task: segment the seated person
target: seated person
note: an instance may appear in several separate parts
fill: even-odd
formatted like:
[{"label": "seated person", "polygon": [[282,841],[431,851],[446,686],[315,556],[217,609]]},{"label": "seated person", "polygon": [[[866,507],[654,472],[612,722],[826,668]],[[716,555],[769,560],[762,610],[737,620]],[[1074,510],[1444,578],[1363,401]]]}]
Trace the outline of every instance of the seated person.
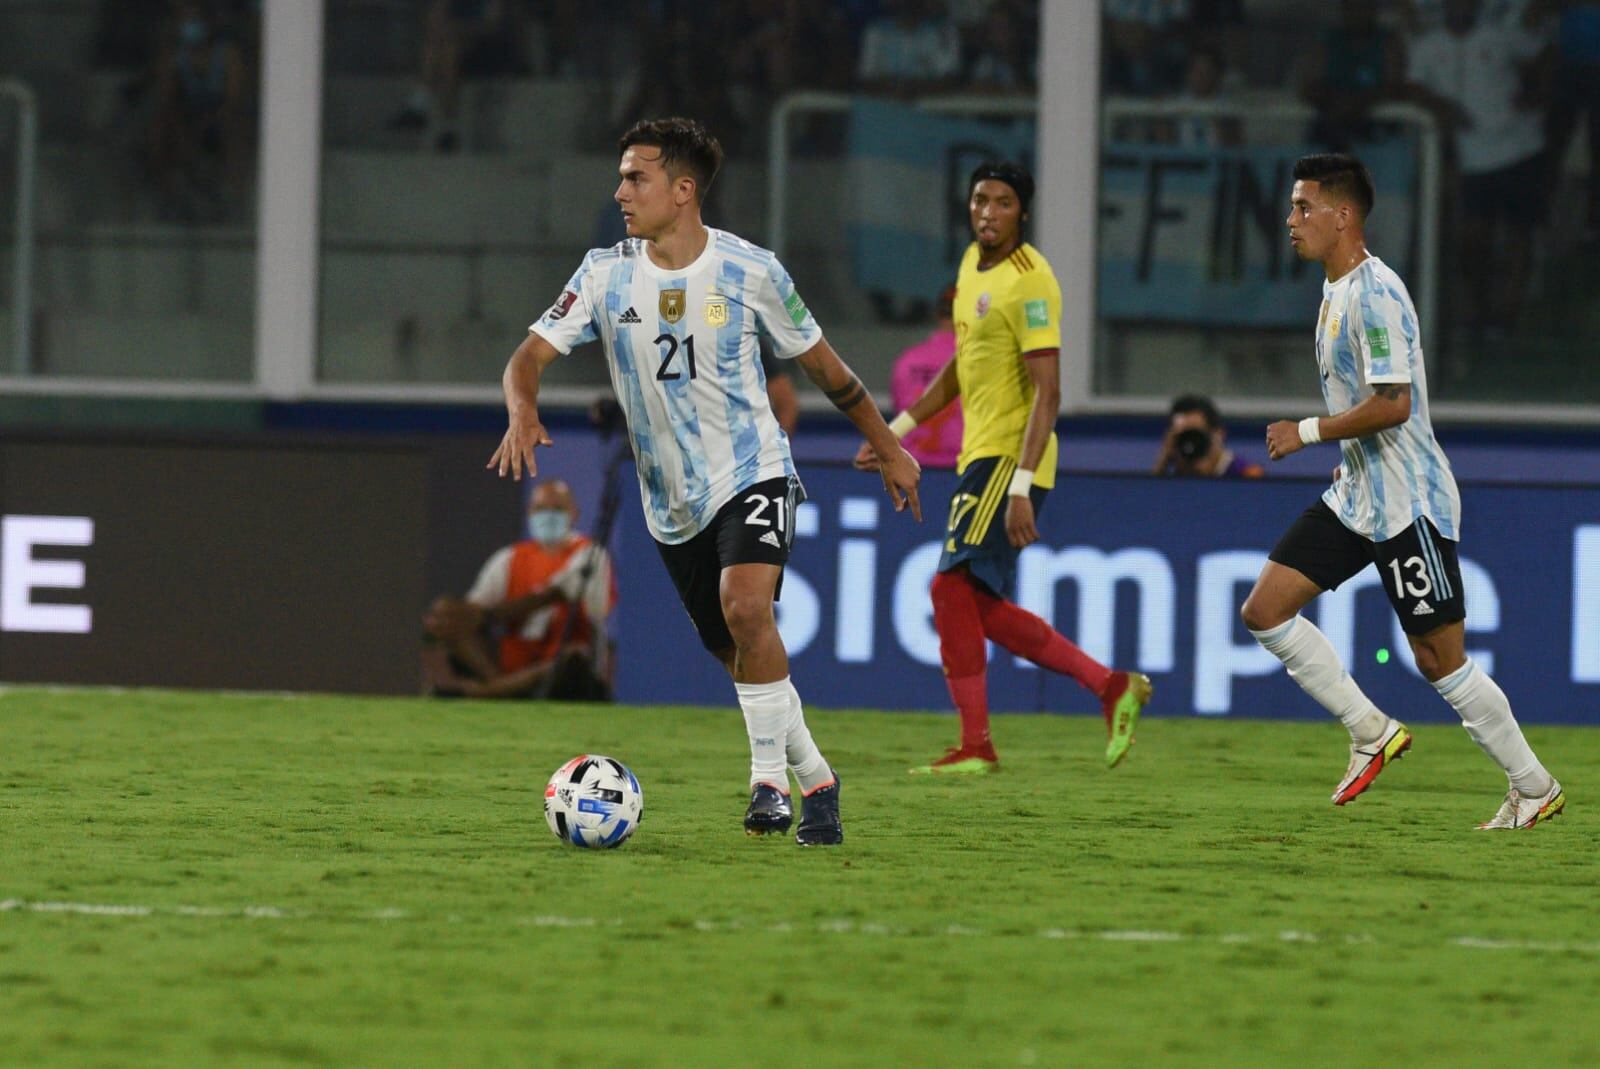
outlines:
[{"label": "seated person", "polygon": [[430,694],[481,698],[533,696],[564,700],[610,700],[611,680],[605,621],[617,598],[608,553],[574,530],[578,512],[570,487],[558,479],[537,484],[530,498],[528,517],[529,538],[492,554],[465,598],[439,597],[425,616],[424,680]]},{"label": "seated person", "polygon": [[1170,419],[1163,444],[1153,470],[1158,475],[1259,478],[1264,472],[1261,465],[1244,460],[1225,446],[1226,432],[1217,409],[1211,399],[1198,395],[1183,395],[1174,400],[1170,409]]}]

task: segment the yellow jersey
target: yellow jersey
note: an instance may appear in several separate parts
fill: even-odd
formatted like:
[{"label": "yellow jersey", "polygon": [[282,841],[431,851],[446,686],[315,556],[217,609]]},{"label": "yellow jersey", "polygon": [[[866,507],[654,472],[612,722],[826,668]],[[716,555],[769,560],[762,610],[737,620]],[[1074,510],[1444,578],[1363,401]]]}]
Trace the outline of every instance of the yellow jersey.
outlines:
[{"label": "yellow jersey", "polygon": [[[966,251],[959,270],[953,314],[957,339],[956,363],[965,424],[957,468],[962,472],[972,460],[997,456],[1020,460],[1024,433],[1036,392],[1023,356],[1033,359],[1059,359],[1061,303],[1060,288],[1048,263],[1032,244],[1023,243],[1006,259],[985,270],[979,270],[979,246],[974,242]],[[1057,437],[1052,429],[1034,477],[1034,484],[1047,489],[1054,486],[1058,453]]]}]

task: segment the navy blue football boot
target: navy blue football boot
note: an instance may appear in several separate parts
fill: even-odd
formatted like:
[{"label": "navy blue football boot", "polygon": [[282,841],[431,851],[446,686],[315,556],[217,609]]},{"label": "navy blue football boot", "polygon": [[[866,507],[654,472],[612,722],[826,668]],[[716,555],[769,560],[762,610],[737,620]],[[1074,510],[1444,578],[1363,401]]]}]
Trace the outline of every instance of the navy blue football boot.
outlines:
[{"label": "navy blue football boot", "polygon": [[744,818],[744,827],[747,835],[783,834],[789,830],[793,817],[790,796],[771,784],[763,782],[752,787],[750,802]]},{"label": "navy blue football boot", "polygon": [[840,779],[837,771],[833,769],[833,781],[827,785],[817,788],[802,798],[802,818],[796,834],[796,841],[800,846],[837,845],[842,844],[844,836],[839,810]]}]

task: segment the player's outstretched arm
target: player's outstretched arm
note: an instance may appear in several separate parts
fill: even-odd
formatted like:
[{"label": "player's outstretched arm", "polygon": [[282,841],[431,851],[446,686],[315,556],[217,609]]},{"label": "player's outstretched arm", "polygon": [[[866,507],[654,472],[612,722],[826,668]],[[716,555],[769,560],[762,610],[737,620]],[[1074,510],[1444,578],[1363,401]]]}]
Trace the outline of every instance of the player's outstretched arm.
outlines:
[{"label": "player's outstretched arm", "polygon": [[[903,438],[911,429],[931,419],[955,401],[961,391],[956,366],[956,359],[952,357],[914,402],[889,424],[891,431],[899,438]],[[863,442],[852,464],[860,471],[879,471],[880,459],[870,442]]]},{"label": "player's outstretched arm", "polygon": [[1282,420],[1268,426],[1266,440],[1269,456],[1273,460],[1281,459],[1308,445],[1323,441],[1362,438],[1402,424],[1409,420],[1412,404],[1412,391],[1409,383],[1376,383],[1373,393],[1351,408],[1335,415],[1298,421]]},{"label": "player's outstretched arm", "polygon": [[862,433],[880,460],[880,471],[885,487],[898,512],[909,505],[916,521],[922,521],[918,488],[920,480],[920,465],[902,446],[877,409],[868,390],[842,360],[824,338],[795,359],[810,379]]},{"label": "player's outstretched arm", "polygon": [[537,414],[537,399],[542,372],[558,354],[557,350],[540,335],[531,332],[509,359],[502,381],[508,416],[508,428],[500,444],[486,466],[497,470],[502,477],[509,473],[520,481],[525,466],[530,478],[536,474],[535,447],[553,445]]}]

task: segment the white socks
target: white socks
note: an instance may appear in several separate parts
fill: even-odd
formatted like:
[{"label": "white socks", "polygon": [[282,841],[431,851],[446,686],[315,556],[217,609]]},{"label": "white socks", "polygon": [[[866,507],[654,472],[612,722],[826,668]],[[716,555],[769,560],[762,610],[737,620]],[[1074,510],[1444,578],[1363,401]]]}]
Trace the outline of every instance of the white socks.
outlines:
[{"label": "white socks", "polygon": [[734,684],[746,722],[751,750],[751,786],[765,782],[788,792],[787,768],[792,768],[804,795],[834,779],[831,769],[817,748],[805,723],[801,701],[789,677],[774,682],[758,684]]},{"label": "white socks", "polygon": [[790,679],[786,677],[779,684],[785,687],[790,700],[790,718],[788,723],[787,758],[804,795],[832,781],[834,777],[831,769],[815,744],[805,722],[801,700]]},{"label": "white socks", "polygon": [[1528,745],[1514,717],[1508,700],[1498,685],[1469,658],[1462,667],[1432,684],[1444,699],[1457,711],[1467,732],[1483,751],[1506,772],[1512,786],[1526,797],[1540,797],[1550,789],[1552,779]]},{"label": "white socks", "polygon": [[789,692],[786,679],[771,683],[757,684],[734,683],[747,726],[751,753],[750,786],[765,782],[788,794],[786,750],[788,716],[790,705]]},{"label": "white socks", "polygon": [[1326,636],[1303,616],[1297,615],[1286,623],[1270,630],[1250,632],[1261,645],[1284,663],[1290,676],[1298,685],[1344,724],[1357,744],[1370,744],[1379,741],[1388,723],[1388,717],[1375,706],[1348,674]]}]

